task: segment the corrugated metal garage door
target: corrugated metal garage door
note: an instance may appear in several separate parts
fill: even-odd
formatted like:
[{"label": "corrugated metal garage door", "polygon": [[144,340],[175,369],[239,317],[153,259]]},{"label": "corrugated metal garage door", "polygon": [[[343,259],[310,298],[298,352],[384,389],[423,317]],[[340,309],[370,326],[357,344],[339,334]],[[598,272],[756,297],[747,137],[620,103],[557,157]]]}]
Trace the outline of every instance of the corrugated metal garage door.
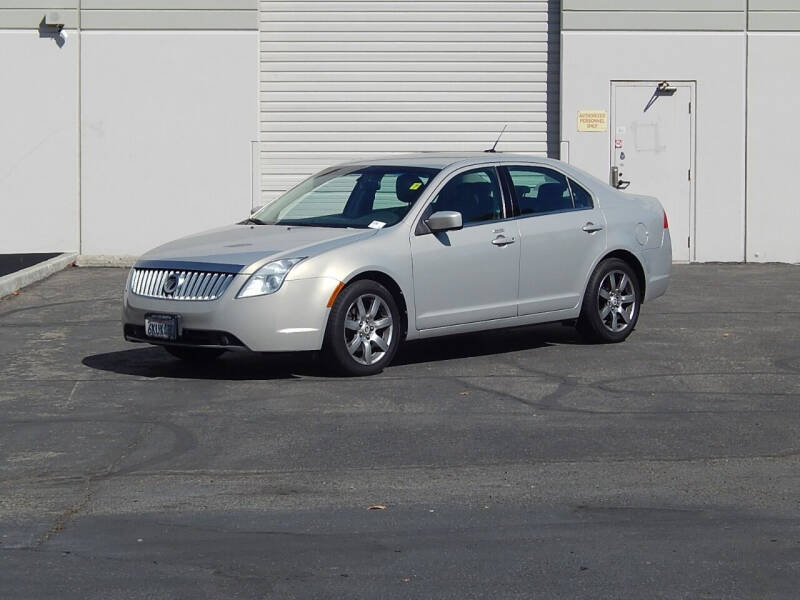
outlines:
[{"label": "corrugated metal garage door", "polygon": [[489,148],[506,121],[510,124],[498,150],[555,155],[558,149],[559,2],[485,0],[481,1],[301,1],[281,2],[262,0],[260,6],[261,97],[260,155],[262,201],[269,201],[305,176],[335,162],[384,153],[423,151],[480,150]]}]

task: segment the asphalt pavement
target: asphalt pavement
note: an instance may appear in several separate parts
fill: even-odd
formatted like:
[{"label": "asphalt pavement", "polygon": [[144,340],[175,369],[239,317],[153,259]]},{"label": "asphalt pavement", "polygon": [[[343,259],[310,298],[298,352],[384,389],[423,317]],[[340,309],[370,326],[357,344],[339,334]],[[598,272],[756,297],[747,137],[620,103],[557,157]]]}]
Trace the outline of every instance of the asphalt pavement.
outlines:
[{"label": "asphalt pavement", "polygon": [[610,346],[583,344],[568,327],[549,325],[418,342],[404,346],[395,365],[374,378],[325,378],[311,358],[227,354],[215,366],[188,367],[158,348],[124,342],[119,317],[125,270],[71,268],[0,301],[0,599],[217,598],[786,598],[800,598],[800,267],[781,265],[677,265],[668,295],[644,306],[637,329],[626,343]]}]

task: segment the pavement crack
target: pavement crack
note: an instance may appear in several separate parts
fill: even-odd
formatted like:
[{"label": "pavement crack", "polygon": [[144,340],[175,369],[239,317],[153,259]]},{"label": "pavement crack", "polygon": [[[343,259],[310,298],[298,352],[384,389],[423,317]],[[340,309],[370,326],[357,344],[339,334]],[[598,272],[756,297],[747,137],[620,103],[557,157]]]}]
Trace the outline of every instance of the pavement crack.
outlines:
[{"label": "pavement crack", "polygon": [[34,546],[36,548],[40,548],[61,531],[63,531],[72,519],[87,506],[91,499],[91,476],[87,476],[83,478],[83,492],[78,501],[67,508],[62,514],[57,517],[55,521],[45,533],[41,535]]},{"label": "pavement crack", "polygon": [[49,328],[58,327],[83,326],[110,323],[118,323],[120,319],[94,319],[91,321],[80,321],[76,320],[70,321],[46,322],[27,322],[5,323],[4,322],[3,327],[10,328],[41,328],[45,327]]},{"label": "pavement crack", "polygon": [[606,414],[602,411],[598,411],[564,406],[559,404],[559,400],[584,384],[577,383],[572,377],[552,374],[538,373],[532,370],[528,370],[529,374],[519,379],[526,379],[535,377],[549,380],[548,383],[557,383],[556,389],[536,401],[527,399],[521,396],[508,392],[498,390],[490,387],[486,387],[467,380],[468,378],[459,377],[454,378],[466,387],[492,394],[520,403],[526,406],[544,411],[584,414]]},{"label": "pavement crack", "polygon": [[51,526],[36,542],[35,548],[40,548],[68,526],[70,522],[90,504],[93,493],[92,484],[106,479],[114,475],[118,466],[149,434],[152,430],[152,425],[148,423],[143,423],[130,443],[123,448],[117,456],[103,469],[92,474],[87,475],[82,478],[83,484],[83,490],[79,499],[59,515]]},{"label": "pavement crack", "polygon": [[68,301],[51,303],[22,307],[0,313],[0,317],[5,317],[22,312],[33,311],[33,310],[49,308],[59,307],[77,304],[99,302],[119,301],[118,297],[99,298],[93,298],[89,299]]}]

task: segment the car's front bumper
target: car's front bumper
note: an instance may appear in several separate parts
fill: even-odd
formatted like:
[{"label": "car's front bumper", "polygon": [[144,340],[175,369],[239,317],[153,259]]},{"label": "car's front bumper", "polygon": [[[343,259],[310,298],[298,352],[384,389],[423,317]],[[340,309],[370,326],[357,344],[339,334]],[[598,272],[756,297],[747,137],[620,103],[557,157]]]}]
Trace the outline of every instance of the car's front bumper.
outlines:
[{"label": "car's front bumper", "polygon": [[151,313],[179,315],[185,336],[176,340],[176,344],[269,352],[312,351],[321,349],[329,311],[327,304],[339,284],[338,280],[328,277],[285,281],[281,289],[270,295],[237,299],[236,295],[250,275],[238,275],[221,298],[211,301],[189,301],[152,298],[133,294],[127,285],[124,296],[122,320],[126,339],[161,344],[170,342],[142,337],[145,315]]}]

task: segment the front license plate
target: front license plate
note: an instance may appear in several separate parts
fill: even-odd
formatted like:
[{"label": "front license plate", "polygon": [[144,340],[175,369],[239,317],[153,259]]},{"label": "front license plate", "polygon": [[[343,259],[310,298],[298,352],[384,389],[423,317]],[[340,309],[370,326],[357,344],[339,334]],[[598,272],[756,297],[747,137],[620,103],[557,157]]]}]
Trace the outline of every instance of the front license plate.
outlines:
[{"label": "front license plate", "polygon": [[147,337],[173,341],[177,339],[179,334],[179,316],[175,315],[147,315],[145,318],[145,333]]}]

